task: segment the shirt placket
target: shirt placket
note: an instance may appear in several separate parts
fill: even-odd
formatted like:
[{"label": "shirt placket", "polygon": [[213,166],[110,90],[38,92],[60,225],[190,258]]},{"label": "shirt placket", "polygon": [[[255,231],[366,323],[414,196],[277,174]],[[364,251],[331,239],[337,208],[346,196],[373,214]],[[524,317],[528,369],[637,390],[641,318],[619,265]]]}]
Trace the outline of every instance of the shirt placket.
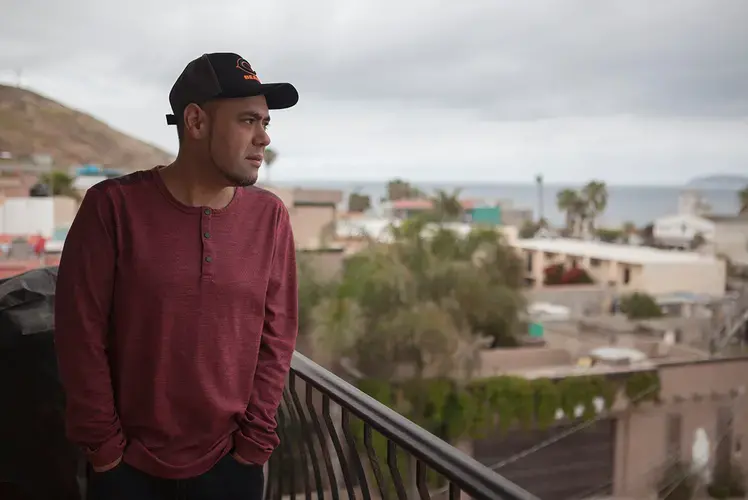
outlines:
[{"label": "shirt placket", "polygon": [[212,278],[214,266],[215,254],[211,231],[212,221],[215,215],[211,208],[204,208],[201,217],[201,238],[203,245],[202,244],[201,267],[202,271],[201,274],[203,278],[208,279]]}]

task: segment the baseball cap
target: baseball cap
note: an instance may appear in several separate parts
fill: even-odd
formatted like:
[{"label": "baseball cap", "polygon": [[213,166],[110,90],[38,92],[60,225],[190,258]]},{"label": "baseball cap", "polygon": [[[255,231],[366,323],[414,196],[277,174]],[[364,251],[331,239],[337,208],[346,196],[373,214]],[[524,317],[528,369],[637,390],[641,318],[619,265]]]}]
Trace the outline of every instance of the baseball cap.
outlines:
[{"label": "baseball cap", "polygon": [[269,109],[285,109],[296,105],[299,97],[296,89],[291,83],[262,83],[250,64],[242,57],[234,53],[212,53],[204,54],[187,65],[171,89],[169,99],[173,114],[166,114],[168,125],[176,125],[184,110],[191,102],[200,105],[212,99],[251,97],[264,94]]}]

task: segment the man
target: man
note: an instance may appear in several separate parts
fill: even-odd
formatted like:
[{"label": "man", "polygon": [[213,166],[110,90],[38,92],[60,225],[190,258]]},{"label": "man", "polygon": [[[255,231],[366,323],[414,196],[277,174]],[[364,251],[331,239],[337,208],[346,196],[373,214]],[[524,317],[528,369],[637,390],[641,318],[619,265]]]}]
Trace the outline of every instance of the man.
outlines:
[{"label": "man", "polygon": [[297,336],[297,294],[295,248],[287,210],[276,196],[254,187],[268,139],[269,109],[289,108],[298,102],[297,90],[290,84],[262,84],[248,62],[234,53],[207,54],[189,63],[171,90],[168,123],[176,125],[180,139],[179,155],[172,164],[101,182],[88,190],[67,237],[60,265],[56,294],[56,347],[67,403],[67,432],[71,440],[82,446],[90,464],[89,499],[173,499],[206,500],[261,499],[264,479],[262,467],[278,443],[275,418]]}]

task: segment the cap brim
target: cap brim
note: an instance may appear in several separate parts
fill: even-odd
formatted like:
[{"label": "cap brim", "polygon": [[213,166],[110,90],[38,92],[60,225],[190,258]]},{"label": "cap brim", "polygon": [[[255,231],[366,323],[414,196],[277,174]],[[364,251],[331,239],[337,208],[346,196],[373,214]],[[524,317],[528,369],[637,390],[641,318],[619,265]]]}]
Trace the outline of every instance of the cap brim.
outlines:
[{"label": "cap brim", "polygon": [[[261,95],[265,96],[268,108],[272,110],[277,110],[290,108],[297,104],[299,99],[299,94],[295,87],[289,83],[269,83],[256,85],[250,88],[240,90],[236,89],[232,92],[226,92],[216,98],[236,98],[251,97]],[[176,125],[178,120],[174,114],[166,114],[166,120],[168,125]]]},{"label": "cap brim", "polygon": [[299,95],[295,87],[289,83],[270,83],[266,84],[261,84],[259,93],[254,95],[264,95],[267,102],[268,108],[272,110],[285,109],[292,107],[298,103]]}]

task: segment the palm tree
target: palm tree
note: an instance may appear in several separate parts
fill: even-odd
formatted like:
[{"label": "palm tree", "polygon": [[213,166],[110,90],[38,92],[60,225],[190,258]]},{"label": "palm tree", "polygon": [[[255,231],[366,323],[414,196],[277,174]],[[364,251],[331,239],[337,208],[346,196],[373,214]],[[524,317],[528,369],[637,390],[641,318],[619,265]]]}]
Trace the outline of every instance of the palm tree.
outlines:
[{"label": "palm tree", "polygon": [[607,206],[608,196],[607,188],[604,182],[592,180],[582,188],[582,197],[585,203],[585,213],[584,220],[588,223],[590,232],[594,232],[596,219],[604,212]]},{"label": "palm tree", "polygon": [[460,190],[456,189],[450,194],[443,190],[438,190],[432,199],[433,203],[433,209],[434,218],[438,221],[444,222],[449,221],[456,221],[460,219],[464,212],[464,210],[459,198]]},{"label": "palm tree", "polygon": [[270,184],[270,174],[272,166],[275,162],[277,160],[278,154],[275,150],[270,148],[266,148],[265,151],[264,158],[265,164],[267,168],[267,172],[266,179],[268,184]]},{"label": "palm tree", "polygon": [[738,192],[739,202],[740,206],[739,213],[742,214],[748,213],[748,186],[746,186]]},{"label": "palm tree", "polygon": [[583,214],[582,210],[583,206],[583,203],[577,191],[568,188],[561,191],[557,194],[557,205],[559,210],[565,213],[565,227],[568,232],[574,234],[578,224],[578,220]]}]

